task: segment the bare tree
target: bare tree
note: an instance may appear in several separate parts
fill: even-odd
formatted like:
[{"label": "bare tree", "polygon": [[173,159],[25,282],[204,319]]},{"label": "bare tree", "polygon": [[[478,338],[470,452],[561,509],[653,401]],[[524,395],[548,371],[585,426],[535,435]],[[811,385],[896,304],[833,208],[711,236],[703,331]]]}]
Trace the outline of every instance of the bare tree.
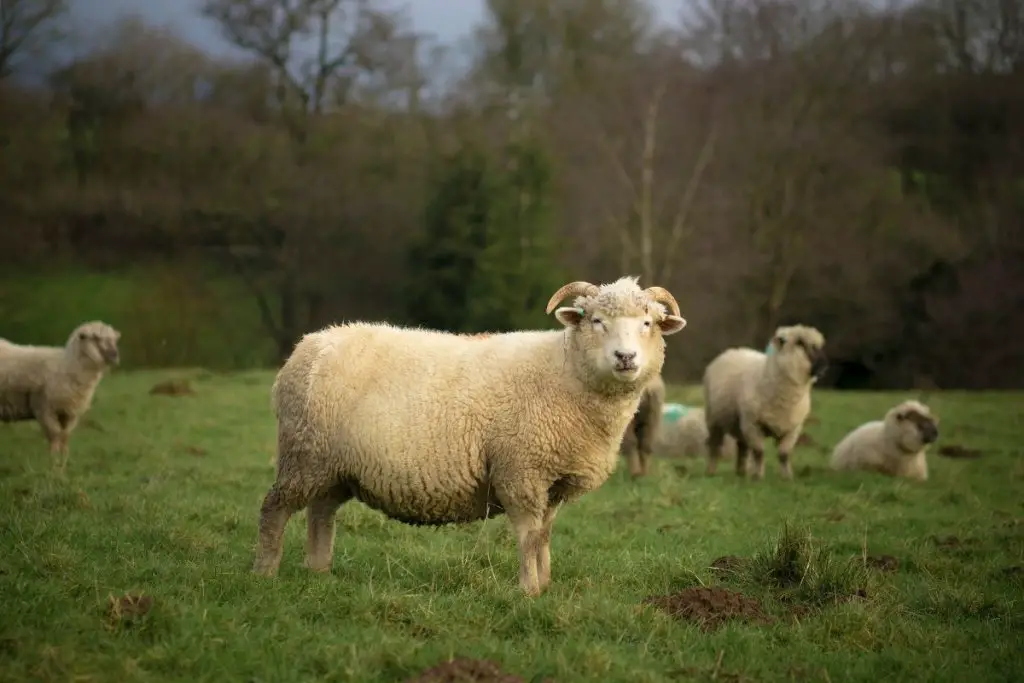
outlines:
[{"label": "bare tree", "polygon": [[40,41],[47,39],[54,40],[60,33],[56,22],[67,13],[67,0],[0,0],[0,80],[10,75],[16,62],[23,54],[39,46]]}]

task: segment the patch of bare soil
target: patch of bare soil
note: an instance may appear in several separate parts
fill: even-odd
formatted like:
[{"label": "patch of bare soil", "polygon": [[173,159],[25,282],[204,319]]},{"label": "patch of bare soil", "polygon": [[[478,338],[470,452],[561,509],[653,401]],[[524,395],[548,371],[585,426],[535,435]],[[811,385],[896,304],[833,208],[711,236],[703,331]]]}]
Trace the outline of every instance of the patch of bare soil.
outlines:
[{"label": "patch of bare soil", "polygon": [[718,586],[701,586],[687,589],[674,594],[648,597],[643,601],[662,610],[674,618],[696,622],[702,630],[709,632],[721,627],[728,621],[734,620],[763,625],[771,623],[773,619],[764,613],[759,602],[736,591],[732,591]]},{"label": "patch of bare soil", "polygon": [[976,449],[968,448],[958,444],[941,445],[937,450],[938,454],[948,458],[959,459],[976,459],[982,457],[983,451]]},{"label": "patch of bare soil", "polygon": [[145,617],[152,610],[154,602],[152,596],[146,595],[125,594],[119,597],[110,595],[108,601],[108,627],[112,629],[130,626]]},{"label": "patch of bare soil", "polygon": [[745,558],[737,556],[723,556],[716,559],[709,565],[711,569],[721,572],[736,572],[745,566],[748,562]]},{"label": "patch of bare soil", "polygon": [[188,380],[168,380],[154,385],[149,392],[150,395],[180,396],[193,395],[196,393]]},{"label": "patch of bare soil", "polygon": [[201,457],[207,455],[207,451],[204,448],[192,445],[186,445],[184,448],[185,452],[189,454],[197,457]]},{"label": "patch of bare soil", "polygon": [[867,566],[880,571],[888,572],[892,572],[897,570],[900,564],[898,558],[891,555],[886,555],[871,555],[867,557],[865,562]]},{"label": "patch of bare soil", "polygon": [[[488,660],[480,660],[458,657],[450,661],[441,663],[424,671],[412,678],[407,679],[406,683],[526,683],[525,679],[520,676],[504,672],[495,662]],[[550,679],[545,679],[545,683],[551,683]]]}]

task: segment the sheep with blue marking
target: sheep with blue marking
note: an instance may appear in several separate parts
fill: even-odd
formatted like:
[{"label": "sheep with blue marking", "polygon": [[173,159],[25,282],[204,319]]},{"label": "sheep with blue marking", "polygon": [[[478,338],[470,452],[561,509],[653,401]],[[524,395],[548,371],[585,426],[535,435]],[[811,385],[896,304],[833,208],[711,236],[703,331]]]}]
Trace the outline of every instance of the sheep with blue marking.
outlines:
[{"label": "sheep with blue marking", "polygon": [[764,441],[767,436],[776,441],[781,475],[785,481],[793,478],[790,458],[811,408],[811,389],[828,367],[824,335],[810,325],[781,326],[775,331],[768,354],[751,348],[732,348],[722,352],[706,367],[703,380],[706,425],[708,430],[708,476],[715,473],[726,435],[736,439],[736,474],[746,477],[748,452],[753,454],[753,478],[760,481],[764,476]]}]

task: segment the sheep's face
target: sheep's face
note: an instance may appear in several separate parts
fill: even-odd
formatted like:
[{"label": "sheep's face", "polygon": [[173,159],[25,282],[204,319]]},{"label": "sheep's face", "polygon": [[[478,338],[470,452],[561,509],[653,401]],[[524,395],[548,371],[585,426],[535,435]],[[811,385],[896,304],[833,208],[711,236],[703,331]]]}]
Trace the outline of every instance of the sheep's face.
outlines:
[{"label": "sheep's face", "polygon": [[73,331],[68,341],[68,346],[72,348],[77,357],[99,367],[115,366],[119,364],[119,356],[118,341],[121,333],[109,325],[98,321],[92,321],[81,325]]},{"label": "sheep's face", "polygon": [[[653,297],[672,298],[663,289],[640,290],[635,278],[627,277],[600,287],[581,283],[589,288],[575,298],[574,306],[557,308],[556,317],[570,332],[578,363],[587,375],[604,384],[608,382],[640,388],[648,383],[652,377],[660,372],[664,361],[664,342],[662,337],[680,332],[687,323],[682,317],[668,313],[665,306]],[[670,305],[677,307],[673,298]]]},{"label": "sheep's face", "polygon": [[824,349],[825,343],[824,336],[816,328],[802,325],[778,327],[772,341],[773,352],[777,357],[777,362],[785,368],[789,374],[795,378],[806,379],[813,383],[823,376],[828,367],[828,359]]},{"label": "sheep's face", "polygon": [[939,435],[938,425],[940,420],[937,415],[932,414],[927,406],[917,401],[908,400],[890,409],[885,416],[885,429],[888,437],[891,441],[896,443],[901,450],[909,454],[915,454],[936,441]]}]

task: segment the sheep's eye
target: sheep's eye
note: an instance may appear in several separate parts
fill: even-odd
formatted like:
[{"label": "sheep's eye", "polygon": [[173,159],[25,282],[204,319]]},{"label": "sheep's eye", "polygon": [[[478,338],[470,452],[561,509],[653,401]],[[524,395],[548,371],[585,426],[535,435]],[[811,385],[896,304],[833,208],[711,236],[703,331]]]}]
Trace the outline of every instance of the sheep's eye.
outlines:
[{"label": "sheep's eye", "polygon": [[776,345],[780,348],[782,348],[783,347],[785,342],[784,338],[781,337],[777,337],[775,341],[776,341]]},{"label": "sheep's eye", "polygon": [[644,323],[644,327],[646,328],[650,328],[652,324],[653,323],[649,320],[645,320]]},{"label": "sheep's eye", "polygon": [[89,337],[88,336],[86,333],[82,332],[83,333],[79,333],[79,339],[84,341],[85,340]]},{"label": "sheep's eye", "polygon": [[603,320],[599,318],[596,317],[592,319],[593,324],[596,325],[601,325],[603,324]]},{"label": "sheep's eye", "polygon": [[797,345],[803,348],[806,348],[806,344],[803,339],[798,339],[796,343],[797,343]]},{"label": "sheep's eye", "polygon": [[907,416],[904,414],[898,414],[897,413],[896,418],[898,421],[902,421],[906,419]]}]

